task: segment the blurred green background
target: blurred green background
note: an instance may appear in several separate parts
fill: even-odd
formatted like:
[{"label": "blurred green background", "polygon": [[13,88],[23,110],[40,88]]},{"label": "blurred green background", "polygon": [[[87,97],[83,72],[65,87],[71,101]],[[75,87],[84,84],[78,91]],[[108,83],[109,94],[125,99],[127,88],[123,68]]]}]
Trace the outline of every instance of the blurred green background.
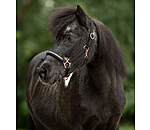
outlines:
[{"label": "blurred green background", "polygon": [[26,120],[29,113],[28,112],[25,99],[25,79],[28,65],[30,61],[34,56],[42,51],[47,50],[51,48],[55,41],[54,37],[50,35],[47,29],[48,21],[49,16],[52,10],[57,7],[67,6],[71,6],[75,7],[79,4],[89,16],[94,18],[100,21],[106,25],[111,31],[118,42],[123,52],[125,58],[125,62],[127,69],[128,75],[126,80],[122,80],[124,87],[127,101],[120,124],[120,130],[135,130],[134,124],[135,116],[135,58],[134,23],[134,19],[135,15],[134,10],[135,0],[68,0],[17,0],[17,7],[16,11],[17,15],[17,28],[16,32],[17,48],[17,129],[21,130],[26,128]]}]

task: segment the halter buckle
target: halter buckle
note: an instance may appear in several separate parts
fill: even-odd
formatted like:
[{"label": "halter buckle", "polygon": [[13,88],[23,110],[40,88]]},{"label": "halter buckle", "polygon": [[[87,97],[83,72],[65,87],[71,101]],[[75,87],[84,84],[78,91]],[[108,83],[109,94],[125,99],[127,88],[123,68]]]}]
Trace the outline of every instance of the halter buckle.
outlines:
[{"label": "halter buckle", "polygon": [[[89,49],[89,47],[88,47],[85,52],[85,57],[83,58],[88,58],[88,54],[87,56]],[[86,45],[82,48],[84,49],[88,46]]]},{"label": "halter buckle", "polygon": [[65,70],[66,69],[68,68],[66,65],[67,63],[70,68],[71,64],[69,61],[69,59],[67,59],[66,62],[63,62]]}]

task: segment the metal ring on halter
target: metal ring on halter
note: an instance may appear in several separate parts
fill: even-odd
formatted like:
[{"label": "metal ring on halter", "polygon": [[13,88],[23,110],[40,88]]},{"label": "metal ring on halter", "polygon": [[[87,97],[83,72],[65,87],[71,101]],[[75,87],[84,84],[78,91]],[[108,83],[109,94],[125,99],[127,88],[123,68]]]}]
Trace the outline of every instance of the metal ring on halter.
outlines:
[{"label": "metal ring on halter", "polygon": [[65,63],[63,62],[65,69],[67,68],[66,65],[67,64],[68,64],[70,68],[71,64],[69,61],[69,59],[67,59]]},{"label": "metal ring on halter", "polygon": [[86,45],[84,45],[83,49],[87,48],[85,49],[89,50],[89,47]]},{"label": "metal ring on halter", "polygon": [[94,33],[90,33],[90,37],[93,41],[95,38],[95,37]]},{"label": "metal ring on halter", "polygon": [[62,79],[67,80],[69,79],[67,78],[71,75],[69,74]]}]

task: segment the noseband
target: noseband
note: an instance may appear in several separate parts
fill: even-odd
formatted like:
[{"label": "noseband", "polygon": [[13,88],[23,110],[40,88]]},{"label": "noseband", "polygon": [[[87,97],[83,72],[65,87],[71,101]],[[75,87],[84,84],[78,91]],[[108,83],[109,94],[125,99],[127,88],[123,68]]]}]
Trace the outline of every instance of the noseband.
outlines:
[{"label": "noseband", "polygon": [[63,63],[65,70],[66,68],[66,73],[64,79],[65,80],[67,80],[70,75],[71,71],[70,73],[69,71],[71,67],[71,63],[83,54],[85,54],[83,63],[82,63],[81,67],[82,67],[88,58],[88,54],[89,48],[92,42],[93,39],[94,41],[95,37],[95,36],[93,32],[94,24],[93,26],[93,21],[91,21],[91,28],[89,38],[86,44],[87,45],[84,45],[83,49],[76,55],[69,59],[66,59],[61,56],[53,51],[51,50],[47,51],[46,55],[49,55],[53,57],[59,61]]}]

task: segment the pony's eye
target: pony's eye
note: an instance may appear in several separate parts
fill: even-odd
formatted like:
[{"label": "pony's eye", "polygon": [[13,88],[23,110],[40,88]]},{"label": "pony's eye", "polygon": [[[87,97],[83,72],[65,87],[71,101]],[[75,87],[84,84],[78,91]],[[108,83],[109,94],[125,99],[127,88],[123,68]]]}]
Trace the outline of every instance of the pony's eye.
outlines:
[{"label": "pony's eye", "polygon": [[70,36],[67,38],[68,42],[73,42],[74,40],[74,38]]}]

